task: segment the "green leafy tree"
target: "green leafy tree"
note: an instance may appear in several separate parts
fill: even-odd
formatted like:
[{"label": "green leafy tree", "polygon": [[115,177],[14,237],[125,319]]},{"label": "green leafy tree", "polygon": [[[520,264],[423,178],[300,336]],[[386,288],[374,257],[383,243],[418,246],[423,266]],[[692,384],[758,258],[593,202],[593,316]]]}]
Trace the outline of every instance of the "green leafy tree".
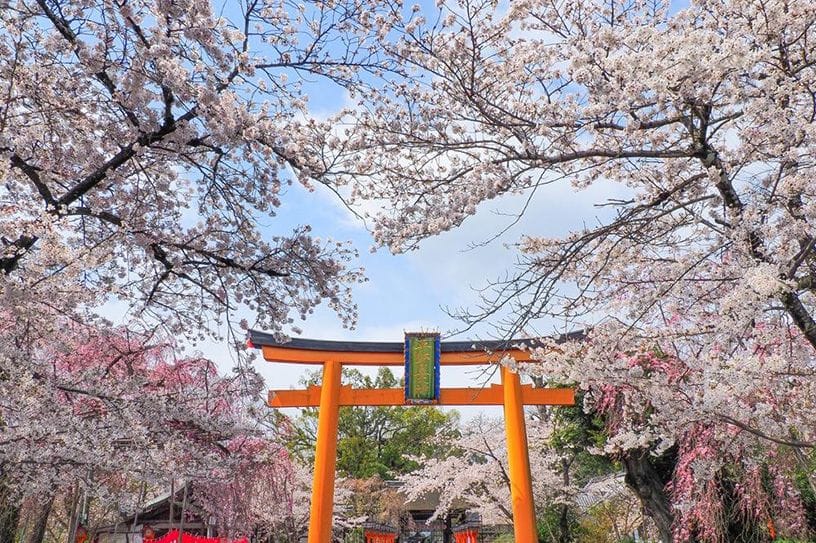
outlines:
[{"label": "green leafy tree", "polygon": [[[592,454],[589,450],[602,446],[605,437],[603,421],[597,414],[584,412],[582,396],[579,392],[575,406],[552,408],[540,406],[537,412],[538,418],[553,425],[553,431],[548,446],[561,455],[561,471],[564,487],[574,486],[581,487],[594,477],[616,472],[620,467],[607,456]],[[569,503],[561,503],[548,506],[538,518],[539,541],[565,543],[575,540],[582,531],[575,506]],[[542,377],[532,377],[536,387],[555,386],[573,386],[555,382],[546,382]]]},{"label": "green leafy tree", "polygon": [[[337,470],[340,475],[353,478],[368,478],[376,475],[387,480],[417,468],[418,464],[414,458],[433,456],[446,441],[446,435],[452,439],[458,436],[459,414],[455,411],[443,411],[435,407],[341,407],[339,415]],[[313,462],[318,416],[318,409],[306,409],[294,420],[289,446],[291,451],[305,462]],[[343,384],[358,388],[397,388],[404,384],[387,368],[381,368],[374,379],[354,369],[343,369]],[[321,375],[316,372],[308,375],[304,380],[305,385],[319,384]],[[434,436],[443,438],[434,440]]]}]

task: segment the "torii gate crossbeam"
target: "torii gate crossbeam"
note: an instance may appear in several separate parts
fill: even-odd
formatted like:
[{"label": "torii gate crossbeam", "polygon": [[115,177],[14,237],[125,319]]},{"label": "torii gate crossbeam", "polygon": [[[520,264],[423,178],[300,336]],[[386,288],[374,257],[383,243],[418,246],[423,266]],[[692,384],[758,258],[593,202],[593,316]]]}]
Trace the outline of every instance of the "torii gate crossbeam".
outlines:
[{"label": "torii gate crossbeam", "polygon": [[[304,390],[288,390],[270,391],[268,404],[273,407],[319,407],[318,424],[308,543],[330,543],[331,539],[339,406],[390,406],[413,405],[406,402],[403,389],[355,389],[340,384],[343,365],[384,366],[404,365],[405,361],[405,343],[355,342],[342,342],[296,339],[284,344],[276,341],[272,335],[250,330],[249,345],[262,350],[265,361],[323,365],[322,386],[312,386]],[[501,371],[501,384],[483,388],[442,388],[435,405],[502,405],[504,410],[515,539],[516,543],[534,543],[537,539],[526,430],[523,405],[575,405],[574,390],[565,388],[536,388],[521,384],[518,374],[503,365]],[[530,361],[530,353],[508,342],[441,342],[440,365],[471,365],[496,363],[506,356],[511,356],[518,362]]]}]

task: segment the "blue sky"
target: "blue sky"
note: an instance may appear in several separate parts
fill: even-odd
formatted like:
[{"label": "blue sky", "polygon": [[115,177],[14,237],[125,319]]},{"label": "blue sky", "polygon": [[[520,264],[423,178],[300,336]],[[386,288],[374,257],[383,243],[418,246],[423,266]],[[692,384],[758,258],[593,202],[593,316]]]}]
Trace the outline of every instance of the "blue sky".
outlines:
[{"label": "blue sky", "polygon": [[[458,229],[427,240],[417,250],[407,254],[393,255],[383,248],[371,253],[372,240],[364,224],[350,213],[332,192],[320,186],[310,193],[295,184],[284,198],[276,224],[286,224],[298,220],[312,224],[314,235],[351,241],[360,253],[359,265],[365,268],[368,281],[353,288],[359,312],[359,324],[355,330],[345,330],[334,314],[323,307],[299,326],[303,329],[302,337],[320,339],[402,341],[404,331],[436,329],[446,335],[460,325],[445,313],[443,307],[474,306],[479,300],[477,289],[510,269],[517,254],[510,245],[523,234],[561,236],[599,215],[593,205],[619,191],[607,184],[576,193],[568,183],[563,182],[540,189],[523,219],[500,238],[485,246],[470,250],[471,243],[486,240],[512,220],[496,212],[511,212],[522,208],[524,197],[510,196],[486,203]],[[256,364],[271,389],[296,388],[307,367],[291,364],[273,364],[260,361]],[[481,386],[490,376],[472,368],[444,368],[441,386]],[[490,338],[494,336],[490,323],[484,323],[456,339]],[[539,329],[543,334],[564,330],[560,322],[540,322]],[[465,417],[473,416],[483,408],[460,409]],[[497,408],[485,408],[492,412],[499,413]],[[497,382],[497,376],[493,375],[490,381]]]},{"label": "blue sky", "polygon": [[[359,324],[355,330],[344,329],[335,314],[323,307],[308,320],[298,324],[303,330],[302,337],[326,339],[401,341],[405,331],[440,330],[445,336],[460,325],[445,313],[443,307],[473,307],[479,300],[478,289],[510,270],[517,254],[509,245],[525,234],[553,237],[562,236],[587,222],[592,223],[599,212],[593,204],[621,194],[620,189],[606,185],[599,185],[577,194],[568,182],[562,181],[539,190],[523,218],[500,238],[485,246],[469,249],[472,243],[487,240],[513,220],[497,213],[510,213],[520,210],[526,199],[525,195],[508,196],[482,205],[475,216],[469,219],[458,229],[427,240],[414,252],[394,256],[384,249],[371,253],[372,240],[364,224],[347,210],[334,193],[318,184],[312,193],[295,184],[287,189],[277,216],[264,228],[269,234],[284,233],[299,224],[310,224],[317,237],[351,241],[360,254],[358,265],[365,269],[368,282],[355,286],[354,296],[359,312]],[[315,81],[305,84],[312,114],[324,118],[348,103],[344,90],[325,82]],[[270,388],[295,388],[307,368],[295,365],[273,364],[258,361],[258,367]],[[485,384],[484,372],[458,368],[447,368],[442,377],[442,386],[477,386]],[[227,345],[203,345],[204,354],[218,361],[225,371],[233,363]],[[455,339],[491,338],[494,334],[488,322]],[[541,322],[537,330],[541,333],[564,331],[560,322]],[[435,11],[430,1],[422,1],[423,9]]]}]

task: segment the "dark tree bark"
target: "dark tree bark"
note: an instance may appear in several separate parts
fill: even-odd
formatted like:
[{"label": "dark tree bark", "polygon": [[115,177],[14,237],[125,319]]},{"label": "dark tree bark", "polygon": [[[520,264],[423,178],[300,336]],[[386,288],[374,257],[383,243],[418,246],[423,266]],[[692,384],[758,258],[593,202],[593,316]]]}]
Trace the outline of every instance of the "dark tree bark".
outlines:
[{"label": "dark tree bark", "polygon": [[670,451],[657,458],[651,456],[647,450],[627,452],[621,459],[626,472],[625,481],[638,497],[646,510],[657,526],[661,540],[665,543],[670,543],[672,539],[671,527],[673,520],[669,499],[664,489],[671,477],[675,462],[675,451]]},{"label": "dark tree bark", "polygon": [[566,504],[562,504],[560,507],[559,518],[559,543],[571,543],[572,541],[569,518],[570,506]]},{"label": "dark tree bark", "polygon": [[13,542],[17,531],[19,521],[20,507],[19,502],[8,487],[0,465],[0,542]]},{"label": "dark tree bark", "polygon": [[44,502],[36,504],[33,510],[33,522],[30,531],[26,532],[25,543],[42,543],[45,537],[47,524],[52,508],[54,500],[54,495],[47,497]]},{"label": "dark tree bark", "polygon": [[[572,536],[570,528],[570,521],[569,517],[570,511],[570,507],[567,503],[560,506],[559,525],[559,543],[570,543],[572,540]],[[566,489],[570,483],[570,468],[572,462],[564,458],[561,463],[563,480]]]}]

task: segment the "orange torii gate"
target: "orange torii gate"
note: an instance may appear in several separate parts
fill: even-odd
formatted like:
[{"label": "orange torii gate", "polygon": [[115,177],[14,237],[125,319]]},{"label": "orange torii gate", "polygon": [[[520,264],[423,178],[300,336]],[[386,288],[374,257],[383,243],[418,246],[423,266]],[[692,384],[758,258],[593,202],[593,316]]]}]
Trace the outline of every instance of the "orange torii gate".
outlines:
[{"label": "orange torii gate", "polygon": [[[537,539],[526,430],[523,409],[525,405],[575,405],[574,390],[567,388],[534,388],[530,385],[522,385],[518,374],[505,366],[501,366],[501,384],[482,388],[440,388],[438,366],[443,365],[480,365],[497,363],[505,356],[510,355],[518,362],[530,362],[530,353],[518,347],[518,342],[498,341],[471,342],[467,341],[441,342],[438,334],[406,334],[405,342],[349,342],[297,339],[282,344],[269,334],[250,330],[248,346],[261,349],[265,360],[275,362],[322,364],[322,386],[311,386],[304,390],[274,390],[269,392],[268,404],[273,407],[318,407],[319,411],[308,543],[331,543],[339,406],[396,406],[426,404],[441,405],[502,405],[504,410],[515,539],[515,543],[535,543]],[[371,366],[406,366],[406,389],[355,389],[341,384],[342,365]],[[435,364],[436,374],[427,373],[430,364]]]}]

